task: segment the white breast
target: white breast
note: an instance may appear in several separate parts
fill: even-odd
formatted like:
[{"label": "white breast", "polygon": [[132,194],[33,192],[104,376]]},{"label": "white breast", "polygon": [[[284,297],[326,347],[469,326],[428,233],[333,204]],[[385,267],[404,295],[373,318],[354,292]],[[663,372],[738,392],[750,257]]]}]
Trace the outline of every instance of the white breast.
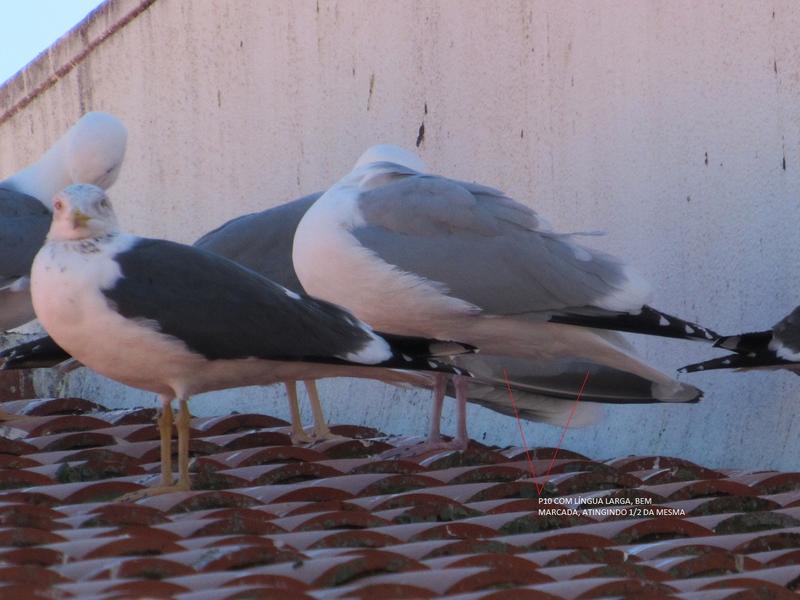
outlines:
[{"label": "white breast", "polygon": [[298,226],[294,239],[293,254],[294,268],[302,285],[310,294],[343,306],[378,330],[414,335],[432,335],[436,332],[435,323],[456,316],[463,316],[475,313],[477,308],[466,302],[445,294],[441,285],[392,265],[364,246],[350,233],[353,228],[363,225],[364,221],[357,204],[358,192],[354,186],[339,184],[325,193],[306,213]]},{"label": "white breast", "polygon": [[110,289],[121,275],[118,263],[111,258],[118,252],[128,249],[137,238],[121,235],[108,242],[97,244],[96,251],[88,251],[77,242],[48,242],[34,260],[31,277],[31,289],[34,309],[43,327],[59,345],[88,367],[108,377],[133,386],[161,393],[168,392],[183,380],[186,371],[195,368],[198,360],[182,343],[157,332],[155,324],[125,318],[112,309],[101,289]]}]

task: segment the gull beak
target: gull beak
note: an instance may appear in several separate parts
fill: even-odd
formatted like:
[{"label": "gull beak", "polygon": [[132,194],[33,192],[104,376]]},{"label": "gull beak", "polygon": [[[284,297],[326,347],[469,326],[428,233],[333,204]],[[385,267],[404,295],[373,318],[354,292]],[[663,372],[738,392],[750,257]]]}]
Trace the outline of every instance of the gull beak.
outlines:
[{"label": "gull beak", "polygon": [[72,212],[72,223],[74,228],[85,227],[88,222],[92,218],[77,209]]}]

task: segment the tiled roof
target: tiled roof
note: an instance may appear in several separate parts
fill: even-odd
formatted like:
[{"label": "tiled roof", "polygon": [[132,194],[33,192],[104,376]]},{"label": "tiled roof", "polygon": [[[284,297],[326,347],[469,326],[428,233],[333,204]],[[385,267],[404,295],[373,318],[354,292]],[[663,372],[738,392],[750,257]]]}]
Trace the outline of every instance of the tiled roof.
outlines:
[{"label": "tiled roof", "polygon": [[[69,398],[4,402],[2,409],[21,416],[0,428],[0,598],[179,598],[189,600],[237,598],[423,598],[443,595],[463,599],[680,598],[690,600],[793,598],[800,587],[800,473],[750,472],[714,469],[672,457],[644,456],[597,461],[566,450],[535,448],[528,457],[522,448],[489,448],[473,442],[465,455],[445,451],[418,457],[390,458],[399,442],[367,427],[337,426],[333,431],[348,438],[307,448],[290,446],[286,422],[266,415],[242,414],[192,420],[194,491],[151,497],[130,505],[114,501],[123,494],[143,488],[159,467],[158,435],[152,409],[110,410],[87,400]],[[615,506],[628,514],[609,514]]]}]

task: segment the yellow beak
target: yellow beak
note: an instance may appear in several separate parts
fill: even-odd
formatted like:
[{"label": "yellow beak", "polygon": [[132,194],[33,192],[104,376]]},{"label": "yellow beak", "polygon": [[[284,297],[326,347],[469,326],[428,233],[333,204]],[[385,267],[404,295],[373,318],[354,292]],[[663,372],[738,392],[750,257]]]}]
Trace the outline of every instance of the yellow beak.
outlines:
[{"label": "yellow beak", "polygon": [[92,218],[77,209],[72,212],[72,222],[74,228],[84,227],[89,221]]}]

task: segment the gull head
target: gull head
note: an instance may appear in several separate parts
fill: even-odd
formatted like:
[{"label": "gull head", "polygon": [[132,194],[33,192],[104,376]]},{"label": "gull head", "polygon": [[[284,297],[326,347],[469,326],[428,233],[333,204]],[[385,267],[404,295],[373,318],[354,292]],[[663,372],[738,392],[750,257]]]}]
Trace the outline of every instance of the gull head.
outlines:
[{"label": "gull head", "polygon": [[127,130],[120,120],[112,115],[102,112],[89,112],[82,116],[66,134],[66,149],[65,156],[67,172],[71,181],[75,183],[90,183],[105,189],[111,186],[116,180],[122,164],[126,148]]},{"label": "gull head", "polygon": [[72,184],[55,195],[52,202],[53,210],[53,219],[48,235],[48,240],[57,241],[80,240],[99,237],[114,233],[119,232],[116,216],[106,193],[102,188],[89,184]]},{"label": "gull head", "polygon": [[423,173],[427,172],[428,168],[424,161],[415,153],[398,146],[390,144],[378,144],[367,149],[359,158],[354,166],[354,170],[358,169],[363,166],[375,163],[385,162],[392,163]]}]

